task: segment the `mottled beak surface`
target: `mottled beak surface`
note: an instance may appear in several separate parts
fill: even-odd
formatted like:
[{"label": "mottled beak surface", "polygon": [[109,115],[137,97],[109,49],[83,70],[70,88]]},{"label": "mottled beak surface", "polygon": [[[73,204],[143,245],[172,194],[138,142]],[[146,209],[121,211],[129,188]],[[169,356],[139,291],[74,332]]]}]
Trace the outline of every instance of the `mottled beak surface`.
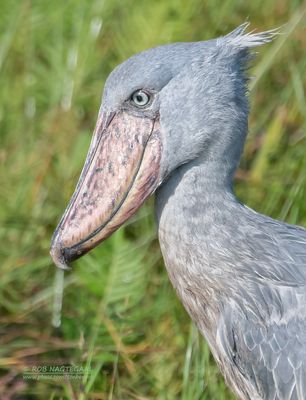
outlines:
[{"label": "mottled beak surface", "polygon": [[97,123],[92,141],[82,173],[75,191],[67,208],[53,236],[51,248],[51,256],[58,267],[68,269],[70,262],[78,258],[89,251],[109,236],[134,214],[147,197],[158,187],[161,149],[159,118],[138,117],[123,111],[115,113],[101,113]]}]

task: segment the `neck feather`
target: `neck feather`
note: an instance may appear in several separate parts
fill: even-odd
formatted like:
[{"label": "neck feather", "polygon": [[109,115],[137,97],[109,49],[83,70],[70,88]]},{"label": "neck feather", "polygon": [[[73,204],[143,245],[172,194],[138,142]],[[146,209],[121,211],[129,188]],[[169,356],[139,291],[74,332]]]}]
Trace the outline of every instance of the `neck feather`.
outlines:
[{"label": "neck feather", "polygon": [[233,175],[235,171],[235,166],[221,163],[216,160],[208,160],[203,157],[199,158],[188,163],[177,169],[162,185],[156,192],[156,200],[155,205],[157,221],[159,223],[163,213],[167,214],[167,219],[171,219],[171,212],[179,225],[181,223],[185,225],[190,223],[190,213],[202,212],[204,219],[207,212],[208,214],[208,207],[212,207],[215,212],[224,210],[225,203],[233,204],[237,203],[232,189],[233,179]]}]

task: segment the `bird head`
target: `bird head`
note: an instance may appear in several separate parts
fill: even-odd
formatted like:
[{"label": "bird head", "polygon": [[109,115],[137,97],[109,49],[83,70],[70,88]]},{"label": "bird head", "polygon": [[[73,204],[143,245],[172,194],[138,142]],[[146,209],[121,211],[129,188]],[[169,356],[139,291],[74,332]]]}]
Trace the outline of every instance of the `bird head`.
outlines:
[{"label": "bird head", "polygon": [[[223,159],[224,164],[230,159],[237,163],[242,149],[247,124],[246,69],[250,48],[272,40],[274,31],[255,34],[245,34],[246,23],[228,35],[215,40],[191,43],[178,43],[157,47],[135,55],[114,69],[106,81],[101,106],[89,151],[78,184],[67,208],[53,236],[50,254],[58,267],[67,268],[71,262],[89,251],[119,228],[167,178],[179,166],[202,155],[211,161]],[[242,133],[233,138],[234,131]]]}]

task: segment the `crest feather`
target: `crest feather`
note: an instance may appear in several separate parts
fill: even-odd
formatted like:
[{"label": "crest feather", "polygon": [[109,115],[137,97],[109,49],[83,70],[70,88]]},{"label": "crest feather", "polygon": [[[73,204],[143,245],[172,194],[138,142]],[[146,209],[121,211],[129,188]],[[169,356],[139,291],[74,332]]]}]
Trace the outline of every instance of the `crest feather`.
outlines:
[{"label": "crest feather", "polygon": [[280,28],[272,29],[267,31],[261,32],[256,33],[254,30],[250,32],[246,33],[246,31],[249,26],[249,22],[245,22],[239,26],[233,31],[227,35],[217,40],[217,45],[228,45],[233,46],[237,48],[242,49],[252,48],[270,42],[277,36],[281,34]]}]

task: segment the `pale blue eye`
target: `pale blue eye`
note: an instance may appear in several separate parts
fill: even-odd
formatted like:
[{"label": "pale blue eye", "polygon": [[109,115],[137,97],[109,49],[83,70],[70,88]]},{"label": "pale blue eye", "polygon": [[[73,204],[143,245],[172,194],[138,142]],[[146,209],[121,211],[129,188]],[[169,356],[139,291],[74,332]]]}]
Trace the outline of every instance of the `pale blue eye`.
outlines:
[{"label": "pale blue eye", "polygon": [[149,98],[148,94],[141,90],[138,90],[134,92],[131,97],[132,102],[138,107],[142,107],[146,106],[149,102],[150,100],[150,96]]}]

